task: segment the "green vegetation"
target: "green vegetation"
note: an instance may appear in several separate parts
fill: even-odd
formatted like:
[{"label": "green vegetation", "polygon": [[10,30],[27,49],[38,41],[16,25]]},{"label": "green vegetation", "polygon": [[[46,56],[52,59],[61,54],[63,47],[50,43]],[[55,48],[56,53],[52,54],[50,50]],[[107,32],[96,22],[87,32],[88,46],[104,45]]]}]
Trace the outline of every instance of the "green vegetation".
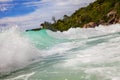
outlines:
[{"label": "green vegetation", "polygon": [[104,21],[102,22],[106,23],[108,22],[110,18],[106,16],[110,11],[115,10],[117,12],[117,16],[120,16],[120,0],[99,0],[95,1],[96,2],[90,4],[89,6],[81,8],[73,13],[71,16],[64,15],[63,19],[55,20],[54,16],[53,18],[52,18],[54,22],[55,23],[45,22],[40,25],[44,27],[42,28],[49,29],[55,31],[65,31],[69,29],[70,28],[83,27],[85,23],[86,24],[90,22],[94,22],[98,24],[101,22],[99,21]]}]

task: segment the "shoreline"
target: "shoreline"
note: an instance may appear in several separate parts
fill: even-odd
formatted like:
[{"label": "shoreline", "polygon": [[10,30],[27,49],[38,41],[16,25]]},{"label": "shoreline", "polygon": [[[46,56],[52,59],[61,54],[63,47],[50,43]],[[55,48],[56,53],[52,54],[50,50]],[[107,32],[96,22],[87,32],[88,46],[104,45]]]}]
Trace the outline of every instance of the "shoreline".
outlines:
[{"label": "shoreline", "polygon": [[90,4],[86,7],[81,8],[77,10],[70,16],[65,15],[64,14],[63,19],[58,19],[57,21],[55,17],[52,17],[52,19],[54,23],[49,22],[45,21],[44,23],[41,23],[42,29],[48,29],[54,31],[61,31],[61,32],[69,30],[71,28],[78,28],[76,27],[85,28],[93,28],[99,25],[109,25],[113,24],[120,23],[120,1],[118,0],[113,0],[115,1],[111,0],[109,1],[107,0],[96,0],[96,1]]}]

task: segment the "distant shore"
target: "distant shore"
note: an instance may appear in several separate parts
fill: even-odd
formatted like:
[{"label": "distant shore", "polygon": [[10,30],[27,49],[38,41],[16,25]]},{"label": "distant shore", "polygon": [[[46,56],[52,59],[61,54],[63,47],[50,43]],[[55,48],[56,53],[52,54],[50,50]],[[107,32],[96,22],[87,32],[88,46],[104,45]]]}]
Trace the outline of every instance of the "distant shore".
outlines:
[{"label": "distant shore", "polygon": [[[71,16],[64,15],[63,18],[64,19],[58,19],[57,21],[55,17],[52,17],[52,19],[54,22],[55,23],[48,22],[46,21],[39,26],[42,26],[42,30],[43,29],[48,29],[54,31],[60,31],[62,32],[67,30],[71,28],[77,28],[75,27],[86,28],[93,28],[99,25],[109,25],[113,24],[120,23],[120,0],[96,0],[96,1],[92,3],[86,7],[81,8],[73,13]],[[37,29],[33,29],[34,31],[39,30]],[[39,29],[40,31],[41,29],[41,28]]]},{"label": "distant shore", "polygon": [[73,13],[71,16],[64,15],[63,18],[64,19],[58,19],[57,21],[55,17],[52,17],[52,19],[54,23],[49,22],[45,21],[45,22],[40,24],[40,28],[39,28],[28,30],[26,31],[37,31],[43,29],[48,29],[54,31],[61,31],[61,32],[69,30],[71,28],[78,28],[76,27],[83,28],[94,28],[100,25],[105,25],[118,24],[116,23],[120,24],[120,0],[96,0],[96,1],[90,4],[86,7],[81,8]]}]

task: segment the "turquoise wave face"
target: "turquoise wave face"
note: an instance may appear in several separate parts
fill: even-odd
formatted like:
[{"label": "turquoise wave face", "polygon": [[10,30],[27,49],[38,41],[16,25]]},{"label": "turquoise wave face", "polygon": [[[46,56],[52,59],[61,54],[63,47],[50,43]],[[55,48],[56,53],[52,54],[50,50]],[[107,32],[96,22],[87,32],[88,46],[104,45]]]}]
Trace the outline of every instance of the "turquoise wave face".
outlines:
[{"label": "turquoise wave face", "polygon": [[[45,30],[35,31],[29,31],[24,33],[24,36],[30,39],[31,43],[32,43],[36,46],[41,49],[47,49],[48,47],[48,49],[53,46],[61,42],[63,42],[67,40],[65,39],[60,39],[53,37],[55,36],[51,36],[46,32],[50,30],[43,29]],[[50,31],[53,33],[56,33],[54,32]],[[59,35],[58,34],[58,36],[59,36]]]}]

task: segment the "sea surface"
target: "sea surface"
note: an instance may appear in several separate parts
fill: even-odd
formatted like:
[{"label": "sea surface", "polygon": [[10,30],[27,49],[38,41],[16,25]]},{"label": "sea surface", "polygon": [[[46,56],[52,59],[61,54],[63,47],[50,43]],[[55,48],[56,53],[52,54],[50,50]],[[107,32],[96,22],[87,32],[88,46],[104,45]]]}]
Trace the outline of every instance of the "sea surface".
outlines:
[{"label": "sea surface", "polygon": [[105,26],[101,26],[94,28],[83,29],[81,28],[71,28],[70,30],[63,32],[53,32],[49,30],[32,31],[24,32],[20,31],[15,27],[12,28],[8,30],[6,30],[0,33],[0,47],[1,45],[0,52],[0,80],[120,80],[120,28],[120,24],[114,24],[116,25]]}]

